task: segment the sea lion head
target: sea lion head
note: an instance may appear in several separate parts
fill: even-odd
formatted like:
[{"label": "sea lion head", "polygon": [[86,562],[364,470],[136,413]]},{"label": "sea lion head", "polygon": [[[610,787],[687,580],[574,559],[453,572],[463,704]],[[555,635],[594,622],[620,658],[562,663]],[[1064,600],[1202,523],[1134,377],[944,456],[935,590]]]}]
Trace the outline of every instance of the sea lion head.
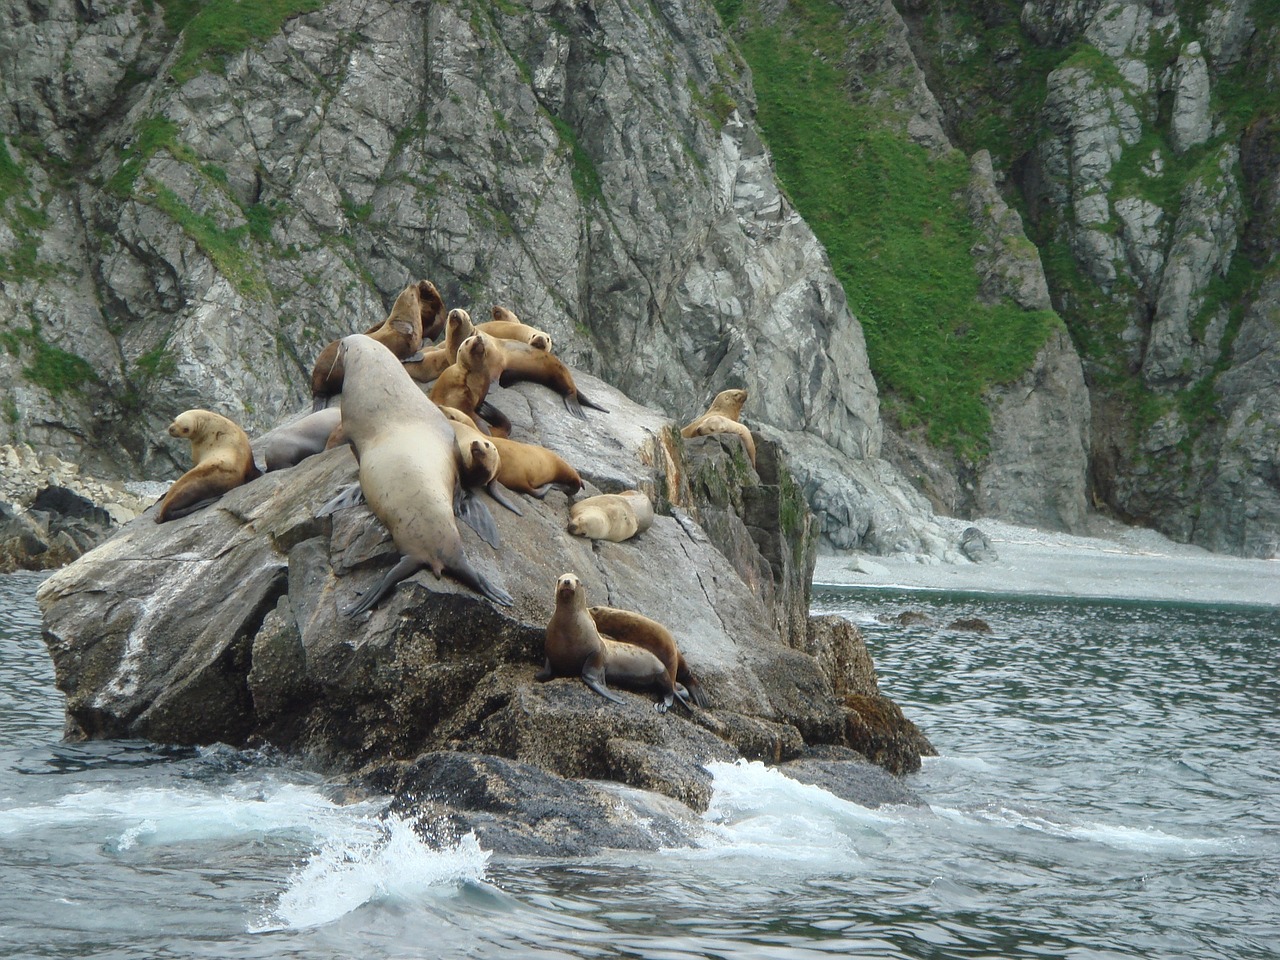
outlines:
[{"label": "sea lion head", "polygon": [[723,391],[716,396],[707,412],[723,414],[736,420],[740,414],[748,395],[745,389],[736,388]]},{"label": "sea lion head", "polygon": [[460,308],[454,308],[449,311],[446,321],[446,327],[447,331],[458,332],[463,332],[469,336],[473,326],[469,313],[465,310]]},{"label": "sea lion head", "polygon": [[458,350],[458,361],[470,369],[479,369],[485,366],[487,347],[485,339],[481,334],[473,334],[463,341]]},{"label": "sea lion head", "polygon": [[581,582],[577,576],[571,573],[561,574],[557,580],[556,591],[556,597],[557,603],[574,603],[582,590]]},{"label": "sea lion head", "polygon": [[550,353],[552,348],[552,341],[549,335],[540,332],[530,336],[529,345],[535,349]]},{"label": "sea lion head", "polygon": [[477,438],[470,443],[470,455],[473,469],[478,473],[485,473],[484,482],[491,482],[500,468],[500,458],[496,447],[489,439]]},{"label": "sea lion head", "polygon": [[170,436],[181,439],[193,440],[203,434],[208,424],[208,418],[204,410],[188,410],[176,417],[167,429]]}]

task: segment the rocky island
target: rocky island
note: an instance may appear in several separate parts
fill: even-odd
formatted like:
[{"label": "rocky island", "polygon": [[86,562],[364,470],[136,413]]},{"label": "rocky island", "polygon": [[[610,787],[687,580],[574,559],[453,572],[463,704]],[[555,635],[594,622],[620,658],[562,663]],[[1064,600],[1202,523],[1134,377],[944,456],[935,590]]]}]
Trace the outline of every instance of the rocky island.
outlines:
[{"label": "rocky island", "polygon": [[[929,742],[878,689],[871,660],[854,626],[836,618],[809,618],[807,605],[819,531],[777,445],[761,438],[753,469],[736,436],[683,439],[670,419],[584,373],[581,380],[609,412],[573,419],[553,392],[529,383],[492,391],[496,403],[513,421],[513,434],[554,450],[579,469],[587,494],[637,487],[653,497],[658,514],[649,530],[621,544],[567,535],[568,497],[556,489],[541,500],[521,496],[522,515],[494,508],[501,544],[494,550],[462,526],[465,549],[473,565],[514,597],[512,608],[501,608],[453,581],[423,571],[401,584],[365,618],[342,617],[338,609],[379,578],[397,554],[385,527],[362,505],[317,520],[318,507],[357,477],[350,449],[339,447],[236,488],[211,507],[167,524],[152,523],[153,508],[43,584],[38,595],[59,687],[67,696],[66,735],[71,738],[143,738],[163,743],[269,745],[461,829],[474,829],[485,845],[510,852],[581,852],[601,846],[657,846],[688,835],[682,821],[707,806],[712,782],[702,763],[739,758],[764,760],[864,803],[920,802],[891,775],[917,769]],[[591,601],[645,613],[669,626],[712,701],[711,709],[657,711],[649,694],[624,693],[625,705],[606,702],[574,677],[535,683],[558,574],[580,576]]]}]

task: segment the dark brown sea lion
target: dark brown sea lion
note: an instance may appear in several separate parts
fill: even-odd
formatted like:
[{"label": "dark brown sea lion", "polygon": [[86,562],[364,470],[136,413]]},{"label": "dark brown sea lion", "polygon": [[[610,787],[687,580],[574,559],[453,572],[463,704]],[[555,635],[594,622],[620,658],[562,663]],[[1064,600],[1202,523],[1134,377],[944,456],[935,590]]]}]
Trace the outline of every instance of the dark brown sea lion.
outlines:
[{"label": "dark brown sea lion", "polygon": [[214,502],[228,491],[262,475],[255,464],[249,439],[241,427],[226,417],[206,410],[196,409],[183,412],[170,424],[168,431],[171,436],[190,440],[194,466],[176,481],[161,500],[154,521],[160,523],[184,517]]},{"label": "dark brown sea lion", "polygon": [[587,608],[585,588],[574,574],[562,574],[557,581],[555,610],[547,625],[545,637],[545,666],[535,677],[542,682],[560,676],[580,676],[589,688],[609,700],[620,703],[626,702],[607,688],[606,680],[640,688],[657,687],[665,697],[654,706],[662,713],[676,695],[665,667],[659,659],[642,647],[615,641],[601,636]]},{"label": "dark brown sea lion", "polygon": [[[382,323],[371,328],[365,334],[385,346],[398,358],[406,358],[420,351],[423,340],[423,285],[434,293],[435,289],[427,280],[407,286],[399,295],[388,316]],[[311,379],[313,410],[318,411],[326,406],[330,397],[342,391],[344,374],[342,359],[339,352],[340,341],[336,340],[328,344],[321,352],[313,368]]]},{"label": "dark brown sea lion", "polygon": [[425,567],[439,577],[444,571],[496,603],[512,605],[510,594],[478,573],[467,560],[454,518],[461,492],[456,438],[452,427],[436,406],[426,398],[391,353],[359,333],[341,341],[347,379],[341,408],[344,433],[355,449],[359,463],[359,487],[372,512],[385,524],[403,557],[374,588],[341,612],[352,617],[371,609],[400,581]]},{"label": "dark brown sea lion", "polygon": [[[588,611],[601,634],[618,641],[642,647],[657,657],[666,669],[673,689],[678,698],[682,687],[697,705],[705,708],[709,706],[709,701],[701,684],[692,674],[671,633],[665,626],[641,614],[608,606],[591,606]],[[688,701],[681,697],[682,702],[688,706]]]}]

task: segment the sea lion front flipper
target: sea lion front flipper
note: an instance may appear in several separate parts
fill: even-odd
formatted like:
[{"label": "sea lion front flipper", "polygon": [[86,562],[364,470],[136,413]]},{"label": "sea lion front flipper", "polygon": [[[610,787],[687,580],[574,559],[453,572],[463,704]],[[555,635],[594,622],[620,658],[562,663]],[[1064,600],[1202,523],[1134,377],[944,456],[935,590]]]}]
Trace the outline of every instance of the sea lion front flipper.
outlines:
[{"label": "sea lion front flipper", "polygon": [[365,502],[364,493],[358,481],[345,487],[341,490],[330,500],[317,510],[315,517],[320,518],[331,515],[339,510],[360,505]]},{"label": "sea lion front flipper", "polygon": [[591,400],[578,389],[576,391],[578,401],[581,405],[601,412],[608,413],[608,409]]},{"label": "sea lion front flipper", "polygon": [[412,574],[422,567],[421,562],[407,556],[402,556],[398,563],[392,567],[379,583],[372,589],[365,592],[359,600],[340,610],[344,616],[355,617],[371,609],[398,583]]},{"label": "sea lion front flipper", "polygon": [[182,506],[174,509],[170,509],[164,521],[159,520],[157,513],[157,523],[181,518],[187,516],[215,503],[221,498],[222,494],[215,496],[206,498]]},{"label": "sea lion front flipper", "polygon": [[508,417],[485,399],[476,406],[476,414],[492,425],[491,435],[505,438],[510,436],[512,424]]},{"label": "sea lion front flipper", "polygon": [[499,546],[499,536],[494,519],[485,504],[476,497],[472,491],[459,486],[455,487],[454,510],[456,516],[470,527],[483,540],[496,550]]},{"label": "sea lion front flipper", "polygon": [[553,483],[547,483],[529,491],[530,494],[538,499],[544,499],[553,486]]},{"label": "sea lion front flipper", "polygon": [[401,363],[406,364],[419,362],[425,359],[425,349],[419,349],[417,352],[407,357],[401,358]]},{"label": "sea lion front flipper", "polygon": [[608,689],[605,683],[605,673],[603,661],[603,654],[599,653],[588,658],[584,663],[582,670],[582,679],[589,688],[606,699],[616,703],[623,704],[625,700]]},{"label": "sea lion front flipper", "polygon": [[486,489],[492,498],[498,503],[519,516],[523,516],[522,510],[512,501],[505,496],[505,489],[501,483],[495,479],[489,483]]},{"label": "sea lion front flipper", "polygon": [[535,674],[534,679],[540,682],[544,682],[548,681],[554,677],[554,672],[549,658],[544,658],[544,666],[542,670]]}]

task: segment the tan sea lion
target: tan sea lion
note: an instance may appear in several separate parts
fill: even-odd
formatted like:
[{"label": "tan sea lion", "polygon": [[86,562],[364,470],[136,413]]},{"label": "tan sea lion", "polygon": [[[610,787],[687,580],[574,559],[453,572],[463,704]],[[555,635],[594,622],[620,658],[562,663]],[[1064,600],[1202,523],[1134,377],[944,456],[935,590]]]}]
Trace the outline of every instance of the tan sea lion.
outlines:
[{"label": "tan sea lion", "polygon": [[[618,641],[642,647],[657,657],[665,667],[673,690],[678,698],[682,688],[697,705],[705,708],[709,706],[709,701],[701,684],[692,674],[671,633],[665,626],[639,613],[606,606],[591,606],[588,611],[601,634]],[[688,701],[683,697],[679,698],[688,706]]]},{"label": "tan sea lion", "polygon": [[403,365],[405,369],[415,381],[422,383],[432,383],[453,362],[449,359],[447,348],[442,344],[423,350],[412,356],[403,360]]},{"label": "tan sea lion", "polygon": [[469,564],[454,517],[463,503],[454,431],[438,408],[424,396],[392,353],[359,333],[341,341],[347,380],[341,403],[343,429],[355,449],[359,463],[359,488],[373,513],[385,524],[403,557],[374,588],[341,612],[352,617],[371,609],[400,581],[425,567],[439,577],[444,571],[496,603],[511,605],[514,601],[504,589],[490,582]]},{"label": "tan sea lion", "polygon": [[450,362],[455,362],[458,349],[464,341],[475,333],[475,328],[467,311],[460,308],[454,308],[449,311],[445,325],[445,338],[444,343]]},{"label": "tan sea lion", "polygon": [[649,529],[652,525],[654,517],[654,511],[652,502],[646,494],[638,490],[631,489],[618,492],[616,495],[625,499],[630,503],[636,515],[637,521],[637,533],[641,533]]},{"label": "tan sea lion", "polygon": [[266,472],[287,468],[295,465],[307,457],[322,452],[330,447],[330,440],[341,425],[340,408],[334,407],[311,413],[290,423],[274,429],[253,441],[255,457]]},{"label": "tan sea lion", "polygon": [[496,444],[508,441],[486,436],[477,429],[472,419],[463,412],[449,406],[440,406],[440,410],[450,422],[460,453],[466,482],[469,486],[484,487],[495,501],[518,515],[523,515],[523,511],[505,495],[503,479],[504,462]]},{"label": "tan sea lion", "polygon": [[255,465],[250,442],[243,429],[226,417],[207,410],[196,409],[183,412],[168,427],[169,435],[190,440],[194,466],[173,484],[162,499],[154,519],[159,523],[184,517],[214,502],[228,491],[262,475]]},{"label": "tan sea lion", "polygon": [[705,436],[718,433],[735,434],[740,438],[748,458],[752,466],[756,467],[756,451],[754,439],[749,428],[740,422],[718,414],[706,414],[699,418],[691,433],[686,434],[682,429],[682,435],[689,437]]},{"label": "tan sea lion", "polygon": [[476,325],[476,329],[484,332],[498,339],[514,340],[523,342],[542,350],[551,351],[551,337],[547,333],[520,321],[514,312],[495,305],[492,310],[493,319]]},{"label": "tan sea lion", "polygon": [[742,408],[748,396],[746,389],[735,388],[722,391],[715,397],[706,412],[693,420],[681,429],[681,435],[687,438],[696,436],[695,430],[704,418],[717,415],[725,417],[733,421],[739,421]]},{"label": "tan sea lion", "polygon": [[522,342],[513,340],[498,340],[502,353],[501,372],[498,376],[500,386],[506,387],[518,382],[532,382],[544,385],[561,395],[566,409],[580,419],[586,419],[581,408],[585,406],[604,412],[608,410],[586,397],[577,386],[567,365],[555,355]]},{"label": "tan sea lion", "polygon": [[620,542],[635,536],[640,529],[634,505],[629,498],[613,494],[604,494],[586,498],[571,505],[567,529],[572,535]]},{"label": "tan sea lion", "polygon": [[[541,446],[490,435],[487,439],[496,447],[499,458],[499,468],[496,478],[502,487],[528,494],[542,499],[553,485],[560,486],[571,495],[582,488],[581,478],[575,469],[556,453]],[[470,431],[475,431],[474,421],[463,412],[448,406],[441,406],[442,412],[453,422],[460,441],[471,440]],[[494,497],[518,514],[522,512],[503,499]]]},{"label": "tan sea lion", "polygon": [[440,374],[429,394],[431,401],[441,406],[448,406],[459,410],[471,417],[477,428],[484,432],[482,418],[492,425],[489,431],[496,436],[507,437],[510,432],[510,421],[486,400],[491,381],[488,366],[494,341],[481,335],[471,335],[457,349],[457,360]]},{"label": "tan sea lion", "polygon": [[[429,282],[423,281],[406,287],[398,296],[387,318],[364,334],[382,344],[398,358],[409,357],[421,349],[423,339],[422,288],[424,283],[432,291],[436,290]],[[344,372],[339,347],[341,341],[335,340],[328,344],[321,352],[313,368],[311,382],[314,412],[325,408],[330,397],[342,391]]]},{"label": "tan sea lion", "polygon": [[619,642],[601,636],[587,609],[585,589],[576,575],[563,573],[556,581],[556,608],[547,625],[544,644],[545,666],[535,677],[542,682],[560,676],[580,676],[589,688],[609,700],[620,703],[626,702],[607,688],[606,681],[642,688],[656,686],[665,696],[654,708],[664,713],[675,694],[664,663],[643,647]]}]

